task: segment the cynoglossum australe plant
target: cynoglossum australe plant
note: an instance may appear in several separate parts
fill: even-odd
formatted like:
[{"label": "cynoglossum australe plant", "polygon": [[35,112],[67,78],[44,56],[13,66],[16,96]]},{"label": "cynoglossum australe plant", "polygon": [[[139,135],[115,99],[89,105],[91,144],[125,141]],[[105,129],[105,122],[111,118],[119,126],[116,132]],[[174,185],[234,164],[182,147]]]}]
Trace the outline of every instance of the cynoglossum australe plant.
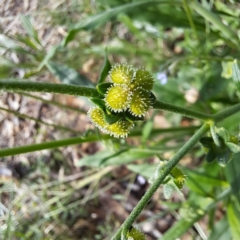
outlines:
[{"label": "cynoglossum australe plant", "polygon": [[[111,47],[110,53],[123,52],[128,60],[135,62],[144,61],[148,64],[147,69],[157,69],[161,64],[161,71],[167,72],[171,78],[165,86],[159,84],[159,91],[155,91],[158,100],[153,104],[153,108],[163,109],[207,122],[210,129],[205,140],[210,141],[210,146],[207,150],[213,152],[216,156],[207,153],[208,160],[212,161],[214,156],[216,160],[205,167],[211,170],[205,171],[201,166],[191,170],[182,169],[187,176],[186,184],[191,188],[190,194],[195,191],[200,192],[194,203],[200,202],[205,204],[204,208],[190,204],[183,207],[186,211],[179,211],[180,219],[177,223],[178,228],[172,227],[161,239],[178,239],[182,233],[186,232],[191,225],[210,210],[209,219],[209,229],[213,229],[212,216],[218,200],[225,199],[228,204],[227,211],[229,221],[225,218],[216,229],[230,228],[236,223],[233,212],[237,212],[233,201],[230,197],[231,191],[218,186],[228,187],[221,174],[221,180],[215,178],[216,162],[220,159],[225,158],[221,163],[228,163],[225,169],[231,166],[235,173],[239,168],[235,157],[239,153],[233,153],[231,149],[237,149],[238,143],[235,138],[233,142],[228,139],[224,139],[218,129],[223,126],[227,129],[230,135],[236,136],[237,132],[233,129],[233,125],[238,124],[239,119],[235,118],[235,122],[228,124],[218,123],[234,111],[238,113],[237,107],[229,111],[220,111],[240,101],[235,98],[236,91],[232,91],[231,96],[227,94],[219,95],[221,88],[228,89],[226,78],[222,79],[219,74],[208,77],[212,73],[217,71],[222,62],[227,63],[234,59],[227,54],[232,53],[238,55],[238,39],[231,27],[238,29],[238,22],[234,20],[238,18],[237,7],[235,13],[219,1],[209,4],[199,4],[193,1],[158,1],[140,1],[115,7],[118,1],[103,1],[115,5],[113,9],[109,6],[105,12],[81,22],[71,27],[59,49],[64,52],[62,60],[66,64],[78,69],[84,62],[93,57],[88,55],[84,58],[83,54],[79,54],[79,47],[71,49],[71,47],[63,49],[74,37],[79,30],[88,30],[105,22],[112,17],[129,9],[135,10],[128,15],[121,15],[118,19],[125,27],[131,29],[127,39],[121,39],[122,48],[115,50]],[[104,120],[96,123],[103,126],[111,126],[123,119],[138,126],[144,123],[135,121],[143,120],[144,116],[140,116],[139,110],[133,107],[135,115],[130,113],[130,103],[123,102],[126,106],[122,112],[118,102],[112,101],[110,106],[114,106],[115,112],[105,105],[105,93],[112,87],[112,98],[117,91],[113,86],[119,84],[124,90],[124,94],[128,97],[127,77],[125,81],[105,83],[101,86],[104,81],[99,81],[98,88],[101,93],[97,95],[96,89],[76,88],[72,89],[68,86],[52,86],[45,84],[45,90],[72,94],[90,97],[100,110],[95,111],[95,115],[104,116]],[[82,136],[12,149],[7,149],[1,152],[2,155],[11,155],[43,149],[64,146],[72,144],[109,139],[120,145],[123,149],[118,150],[100,159],[103,165],[110,164],[114,165],[116,160],[124,164],[129,154],[135,153],[139,149],[127,150],[133,147],[123,140],[119,141],[108,134],[87,134]],[[153,124],[144,125],[144,131],[150,126],[149,130],[144,133],[148,141],[143,141],[139,151],[145,159],[153,148],[166,152],[169,146],[164,144],[166,131],[173,142],[177,142],[181,145],[183,141],[187,141],[187,133],[192,133],[199,127],[195,125],[202,121],[193,122],[196,127],[190,127],[188,132],[180,127],[156,130]],[[34,55],[32,63],[38,71],[46,65],[53,74],[54,65],[49,60],[54,54],[47,54],[46,59],[42,51]],[[198,102],[194,106],[188,103],[180,96],[193,87],[199,92]],[[129,134],[129,127],[123,128],[117,124],[117,136],[141,136],[139,129],[132,129]],[[132,211],[131,221],[127,221],[124,227],[120,229],[121,235],[128,237],[132,229],[130,222],[134,220],[132,216],[136,216],[136,211]],[[173,168],[162,182],[164,187],[174,181]],[[175,115],[167,114],[167,119],[170,124],[181,126],[179,120]],[[230,172],[229,177],[233,189],[236,188],[233,171]],[[156,182],[166,172],[169,161],[168,160],[160,175],[156,175]],[[145,176],[147,170],[151,164],[142,164],[144,167],[139,173]],[[81,35],[79,39],[81,50],[89,48],[89,44],[82,43]],[[157,144],[151,137],[161,135],[164,139]],[[116,22],[111,27],[111,36],[103,39],[116,40],[112,35]],[[65,76],[72,76],[71,71],[65,72],[66,68],[60,66],[57,72],[63,68]],[[198,231],[202,239],[207,239],[195,225],[194,232]],[[135,33],[140,44],[132,43]],[[139,92],[134,98],[138,104],[141,97]],[[32,91],[37,90],[24,83],[25,88]],[[132,60],[131,55],[138,56],[138,61]],[[24,78],[34,73],[30,71],[25,74]],[[217,196],[218,190],[223,191],[223,195]],[[181,156],[186,155],[186,144],[184,150]],[[131,20],[137,15],[137,23]],[[171,147],[172,156],[176,150]],[[73,56],[74,61],[69,60],[69,56]],[[39,92],[43,84],[38,84]],[[140,87],[149,90],[147,85]],[[212,115],[208,114],[218,112],[221,114]],[[226,230],[229,239],[233,238]],[[232,154],[233,160],[227,161]],[[238,190],[233,191],[237,197]],[[170,121],[173,115],[175,122]],[[104,31],[100,28],[99,35]],[[201,137],[200,142],[206,143]],[[155,174],[153,167],[151,175]],[[100,79],[105,78],[102,73]],[[193,123],[187,120],[188,125]],[[137,206],[137,211],[142,210]],[[216,12],[222,13],[217,16]],[[37,61],[41,62],[39,67]],[[109,73],[110,68],[105,72]],[[194,184],[196,182],[202,185]],[[210,200],[214,202],[206,202]]]},{"label": "cynoglossum australe plant", "polygon": [[[120,64],[113,67],[114,68],[110,71],[111,83],[100,83],[97,87],[97,89],[63,84],[38,83],[22,81],[8,80],[0,80],[0,88],[6,90],[20,90],[41,92],[42,91],[75,95],[90,97],[97,106],[89,110],[88,114],[94,124],[102,131],[116,137],[127,137],[135,122],[144,119],[142,118],[150,107],[177,113],[190,117],[205,121],[203,125],[184,145],[174,156],[171,160],[167,161],[161,168],[156,170],[158,172],[149,189],[117,232],[112,239],[129,238],[129,233],[131,233],[132,225],[138,216],[161,184],[165,184],[169,188],[172,183],[180,190],[185,182],[185,175],[178,169],[177,164],[188,151],[190,151],[199,140],[204,143],[201,139],[210,129],[220,121],[240,111],[240,104],[237,104],[224,110],[212,115],[199,112],[160,101],[155,99],[153,94],[150,91],[153,85],[153,79],[150,73],[142,68],[138,69],[134,69],[125,64]],[[17,154],[25,152],[57,147],[87,141],[96,141],[97,139],[90,136],[63,140],[9,149],[4,149],[0,150],[0,156],[5,156]],[[232,141],[228,134],[221,130],[216,133],[221,138],[220,143],[225,145],[232,151],[232,154],[237,154],[239,149],[238,142]],[[124,106],[119,105],[115,110],[112,108],[113,104],[111,101],[111,90],[120,86],[126,93],[120,101]],[[212,144],[216,144],[216,137],[213,129],[211,131],[213,141]],[[134,103],[139,114],[135,114],[132,107]],[[230,154],[223,154],[226,162],[227,162]],[[143,108],[140,104],[146,102],[150,104]],[[166,197],[170,196],[168,192],[166,190]],[[165,180],[170,176],[171,181]],[[145,92],[141,93],[144,87]],[[194,220],[199,219],[198,215]],[[113,98],[117,101],[119,98]],[[122,95],[118,95],[120,99]],[[116,76],[121,79],[116,79]]]},{"label": "cynoglossum australe plant", "polygon": [[[98,99],[94,98],[94,103],[100,106],[89,110],[88,115],[93,123],[102,131],[116,137],[127,137],[127,136],[134,125],[134,120],[138,120],[145,115],[148,110],[152,107],[155,100],[151,91],[154,83],[153,76],[148,71],[143,68],[135,69],[133,67],[126,64],[117,64],[112,67],[109,73],[109,77],[112,84],[101,83],[97,88],[102,97]],[[113,116],[115,121],[108,120],[113,119]]]}]

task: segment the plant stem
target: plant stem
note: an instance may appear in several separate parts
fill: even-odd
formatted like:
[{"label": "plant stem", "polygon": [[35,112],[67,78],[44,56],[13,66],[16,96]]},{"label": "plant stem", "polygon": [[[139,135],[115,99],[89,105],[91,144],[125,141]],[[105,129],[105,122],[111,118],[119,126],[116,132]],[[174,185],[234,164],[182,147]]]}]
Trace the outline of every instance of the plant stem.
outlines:
[{"label": "plant stem", "polygon": [[159,109],[171,112],[176,113],[189,117],[202,120],[205,121],[209,121],[211,118],[212,120],[212,115],[203,113],[196,111],[184,108],[179,106],[175,106],[171,104],[167,103],[158,100],[154,103],[153,108],[155,109]]},{"label": "plant stem", "polygon": [[186,143],[174,156],[168,163],[165,168],[165,169],[155,181],[148,190],[139,202],[135,207],[126,220],[118,230],[116,234],[113,236],[112,240],[120,240],[121,238],[121,232],[123,231],[125,232],[131,227],[135,220],[147,204],[153,195],[167,176],[170,172],[178,163],[182,158],[199,140],[209,129],[209,126],[206,122]]},{"label": "plant stem", "polygon": [[4,80],[0,80],[0,89],[6,90],[9,91],[25,91],[30,92],[28,91],[35,92],[45,92],[56,93],[74,95],[88,97],[100,97],[100,95],[95,88],[84,87],[75,85],[63,84],[50,83],[40,82],[34,82],[19,80],[15,80],[8,79]]},{"label": "plant stem", "polygon": [[[37,151],[48,149],[57,148],[75,144],[79,144],[85,142],[93,142],[98,141],[100,140],[98,136],[96,135],[90,135],[86,137],[77,137],[69,138],[61,140],[56,140],[43,143],[27,145],[25,146],[14,147],[12,148],[0,149],[0,157],[12,156],[15,155],[20,154]],[[174,128],[158,129],[154,129],[153,133],[150,135],[154,135],[157,133],[165,133],[179,131],[187,131],[191,132],[195,130],[196,130],[197,127],[186,127],[184,128]],[[129,136],[129,137],[133,136],[139,136],[142,134],[142,130],[134,130]],[[101,135],[101,139],[110,139],[113,138],[109,135]]]},{"label": "plant stem", "polygon": [[38,144],[35,144],[23,146],[18,147],[1,149],[0,152],[0,157],[11,156],[19,154],[31,152],[48,149],[61,147],[75,144],[79,144],[85,142],[90,142],[97,141],[98,139],[98,137],[94,135],[89,135],[91,136],[83,137],[78,137],[70,138],[62,140],[58,140],[54,141],[46,142]]},{"label": "plant stem", "polygon": [[[36,82],[32,82],[20,80],[14,80],[9,79],[5,80],[0,80],[0,89],[11,91],[18,91],[45,92],[65,94],[82,96],[89,97],[101,97],[95,88],[84,87],[75,85],[61,84],[50,83]],[[153,108],[158,109],[164,110],[172,112],[181,114],[189,117],[198,119],[206,121],[211,119],[211,115],[202,113],[177,106],[157,100],[154,104]]]},{"label": "plant stem", "polygon": [[238,112],[240,112],[240,103],[237,104],[232,106],[224,110],[212,115],[211,118],[212,118],[214,122],[218,122]]}]

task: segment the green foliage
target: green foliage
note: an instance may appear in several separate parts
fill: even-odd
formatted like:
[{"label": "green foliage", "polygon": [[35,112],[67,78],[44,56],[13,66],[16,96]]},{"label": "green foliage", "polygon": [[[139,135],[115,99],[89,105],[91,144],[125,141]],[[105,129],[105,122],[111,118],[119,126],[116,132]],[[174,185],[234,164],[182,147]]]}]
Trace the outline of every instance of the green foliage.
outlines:
[{"label": "green foliage", "polygon": [[[74,1],[68,6],[63,3],[55,3],[60,6],[53,10],[44,8],[36,14],[29,13],[20,17],[24,34],[13,34],[5,30],[0,36],[0,89],[36,99],[44,104],[57,105],[61,112],[65,109],[83,114],[78,118],[87,119],[86,111],[61,103],[31,95],[25,92],[44,92],[87,97],[95,106],[88,114],[95,125],[104,132],[93,131],[94,126],[89,124],[89,131],[80,132],[68,126],[64,126],[21,113],[17,110],[7,109],[5,100],[0,108],[4,120],[5,111],[21,119],[28,119],[62,132],[59,140],[54,135],[46,142],[37,143],[42,131],[36,131],[32,144],[0,149],[0,157],[7,161],[9,156],[49,149],[52,160],[61,166],[58,174],[51,172],[44,160],[45,151],[32,167],[41,176],[30,182],[31,174],[22,181],[30,187],[26,193],[24,186],[18,191],[14,190],[16,186],[3,183],[1,193],[4,198],[12,193],[7,210],[1,203],[0,207],[3,224],[0,233],[6,239],[74,239],[67,232],[73,232],[67,223],[76,219],[85,219],[90,215],[84,207],[92,205],[91,199],[99,198],[117,182],[122,182],[140,175],[151,182],[147,191],[119,229],[113,233],[120,224],[115,215],[106,217],[106,222],[99,227],[97,233],[90,234],[86,239],[109,239],[118,240],[122,238],[145,239],[145,235],[132,227],[135,221],[140,225],[143,218],[136,219],[144,207],[151,209],[152,203],[157,204],[156,198],[151,198],[157,190],[168,200],[160,203],[166,205],[166,213],[173,215],[176,221],[164,232],[161,239],[178,239],[188,232],[194,240],[198,238],[214,240],[240,239],[240,215],[239,211],[240,191],[239,151],[240,72],[237,62],[240,51],[237,33],[240,26],[239,17],[240,12],[236,1],[169,1],[103,0],[99,1]],[[70,171],[66,165],[69,161],[68,156],[63,155],[62,147],[98,141],[97,150],[83,152],[81,148],[74,158],[74,166],[84,175],[69,184],[58,180],[54,182],[51,177]],[[35,23],[41,15],[47,14],[50,24],[59,31],[60,37],[47,42],[42,33],[35,28]],[[129,187],[126,193],[113,196],[120,205],[125,206]],[[126,166],[127,175],[115,180],[115,169],[121,169],[122,165]],[[198,222],[202,218],[205,225],[206,233],[201,229]],[[103,133],[107,133],[117,137],[129,137],[126,139],[117,139]],[[102,186],[100,180],[103,176],[108,186]],[[82,199],[78,195],[81,190],[87,195]],[[26,215],[21,213],[26,204],[28,211]],[[60,83],[56,84],[49,75],[55,77]],[[223,210],[227,213],[227,217],[219,215]],[[167,159],[158,164],[159,159]],[[61,147],[61,151],[52,149]],[[24,194],[29,198],[25,201]],[[205,155],[206,161],[201,161]],[[13,208],[14,214],[9,214]],[[147,217],[146,221],[153,220]],[[80,159],[75,159],[79,155]]]}]

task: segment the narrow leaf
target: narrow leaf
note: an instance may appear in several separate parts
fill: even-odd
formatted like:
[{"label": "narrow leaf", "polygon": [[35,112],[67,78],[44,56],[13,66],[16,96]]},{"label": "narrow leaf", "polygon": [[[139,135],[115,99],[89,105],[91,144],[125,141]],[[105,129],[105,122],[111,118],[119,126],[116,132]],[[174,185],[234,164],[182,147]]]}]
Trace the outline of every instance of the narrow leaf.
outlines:
[{"label": "narrow leaf", "polygon": [[109,150],[102,151],[95,154],[96,155],[88,156],[82,158],[77,162],[76,166],[86,166],[99,167],[101,164],[103,160],[107,158],[108,160],[104,165],[109,165],[115,166],[124,164],[129,163],[135,160],[140,159],[144,159],[152,156],[155,154],[159,153],[161,151],[153,151],[146,149],[140,149],[136,148],[135,150],[134,148],[129,150],[121,153],[116,156],[115,157],[114,152],[110,152]]},{"label": "narrow leaf", "polygon": [[228,206],[227,211],[227,215],[230,228],[232,236],[232,239],[240,239],[240,211],[235,202],[236,201],[231,201],[229,205]]},{"label": "narrow leaf", "polygon": [[108,59],[107,54],[105,54],[105,57],[103,67],[102,67],[100,75],[98,80],[98,84],[103,83],[108,75],[109,72],[111,68],[111,65]]}]

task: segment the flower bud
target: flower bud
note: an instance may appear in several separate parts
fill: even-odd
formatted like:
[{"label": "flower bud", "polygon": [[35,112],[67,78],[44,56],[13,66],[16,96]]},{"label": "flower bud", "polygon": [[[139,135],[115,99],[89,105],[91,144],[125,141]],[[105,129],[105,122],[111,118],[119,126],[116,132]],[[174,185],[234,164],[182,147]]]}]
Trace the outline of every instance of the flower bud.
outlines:
[{"label": "flower bud", "polygon": [[142,231],[134,227],[130,227],[132,228],[128,231],[127,235],[127,239],[130,240],[146,240],[145,235]]},{"label": "flower bud", "polygon": [[116,64],[116,65],[112,67],[111,71],[109,72],[109,76],[112,82],[118,84],[127,84],[131,82],[134,76],[134,71],[132,67],[126,64]]},{"label": "flower bud", "polygon": [[131,99],[129,106],[130,113],[134,116],[138,116],[139,117],[144,116],[149,109],[152,105],[152,102],[150,97],[150,93],[149,91],[144,89],[141,87],[137,87],[135,90],[134,88]]},{"label": "flower bud", "polygon": [[107,129],[108,129],[109,134],[117,138],[122,137],[127,137],[127,136],[132,128],[133,128],[134,124],[135,123],[132,123],[124,119],[120,119],[120,120],[113,124],[109,125]]},{"label": "flower bud", "polygon": [[143,68],[139,68],[136,72],[134,80],[134,85],[143,87],[144,89],[151,90],[153,88],[154,80],[154,79],[151,73]]},{"label": "flower bud", "polygon": [[88,115],[93,124],[99,128],[100,130],[106,133],[108,132],[106,128],[107,124],[104,117],[104,113],[103,110],[97,107],[95,107],[93,108],[88,111]]},{"label": "flower bud", "polygon": [[127,86],[128,85],[123,84],[121,85],[115,85],[109,88],[105,96],[105,100],[107,107],[111,110],[115,112],[121,112],[127,109],[131,96],[130,97],[130,92]]}]

